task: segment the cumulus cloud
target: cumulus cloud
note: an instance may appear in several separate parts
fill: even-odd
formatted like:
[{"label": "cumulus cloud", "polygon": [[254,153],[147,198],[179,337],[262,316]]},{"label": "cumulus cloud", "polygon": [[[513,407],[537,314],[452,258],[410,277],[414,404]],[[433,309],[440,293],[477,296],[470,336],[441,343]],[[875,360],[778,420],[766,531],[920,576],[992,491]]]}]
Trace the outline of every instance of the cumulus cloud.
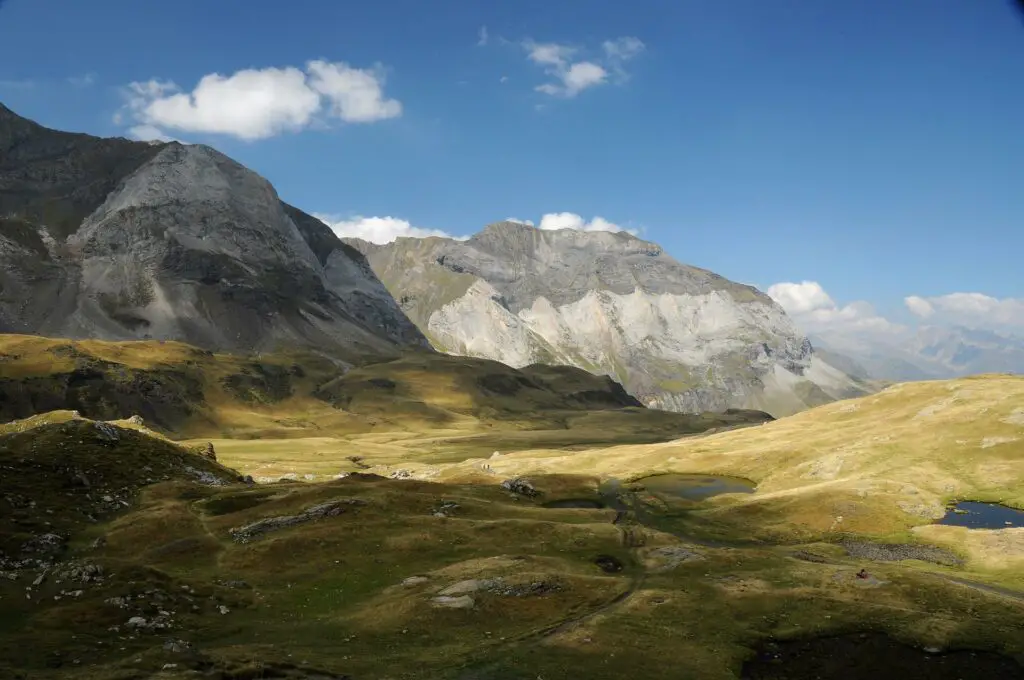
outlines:
[{"label": "cumulus cloud", "polygon": [[834,301],[818,282],[810,281],[804,281],[800,283],[781,282],[770,286],[766,292],[774,299],[790,314],[800,314],[822,309],[835,309]]},{"label": "cumulus cloud", "polygon": [[624,228],[599,216],[595,217],[588,221],[578,214],[567,212],[549,213],[542,216],[538,228],[542,230],[575,229],[573,230],[596,232],[596,231],[613,232],[623,231],[636,235],[637,230]]},{"label": "cumulus cloud", "polygon": [[815,332],[830,330],[839,330],[857,332],[878,332],[887,333],[901,331],[903,327],[893,323],[878,314],[870,304],[864,301],[856,301],[843,306],[838,305],[819,283],[814,281],[804,281],[799,283],[783,282],[772,285],[766,291],[794,320],[804,331]]},{"label": "cumulus cloud", "polygon": [[917,296],[907,296],[904,300],[905,305],[911,313],[920,318],[927,318],[935,313],[934,307],[928,301],[921,297]]},{"label": "cumulus cloud", "polygon": [[[399,117],[403,111],[401,103],[384,95],[385,78],[381,68],[365,69],[354,68],[343,62],[314,60],[307,63],[304,70],[295,67],[254,69],[245,69],[228,76],[216,73],[203,76],[191,92],[185,92],[174,82],[154,79],[130,84],[126,89],[126,112],[137,126],[147,126],[159,130],[170,128],[182,131],[230,135],[246,140],[255,140],[302,129],[316,122],[321,115],[349,123],[367,123]],[[125,118],[119,111],[115,123]]]},{"label": "cumulus cloud", "polygon": [[1024,298],[997,298],[981,293],[957,292],[945,295],[931,297],[909,296],[903,301],[911,312],[922,318],[928,318],[945,323],[990,330],[1012,329],[1019,330],[1024,327]]},{"label": "cumulus cloud", "polygon": [[328,215],[315,214],[314,216],[326,224],[340,237],[350,237],[359,238],[377,244],[384,244],[392,242],[401,237],[414,237],[421,238],[434,236],[463,240],[469,237],[455,236],[441,230],[417,227],[406,220],[390,216],[380,217],[369,217],[357,216],[345,219]]},{"label": "cumulus cloud", "polygon": [[636,57],[645,49],[644,43],[635,37],[622,37],[614,40],[605,41],[602,45],[603,58],[576,59],[579,49],[573,46],[555,43],[540,43],[527,39],[521,43],[530,61],[542,68],[554,81],[538,85],[535,90],[548,95],[571,98],[585,90],[609,82],[613,73],[619,83],[628,77],[624,67],[625,62]]}]

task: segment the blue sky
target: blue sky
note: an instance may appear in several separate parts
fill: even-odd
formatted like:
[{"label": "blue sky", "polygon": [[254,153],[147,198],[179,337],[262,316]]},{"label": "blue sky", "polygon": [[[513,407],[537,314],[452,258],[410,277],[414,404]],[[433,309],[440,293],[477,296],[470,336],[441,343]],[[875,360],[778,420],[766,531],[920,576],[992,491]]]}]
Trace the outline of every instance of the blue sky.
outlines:
[{"label": "blue sky", "polygon": [[[545,214],[569,213],[640,231],[682,261],[766,288],[779,282],[815,282],[774,291],[806,323],[883,318],[899,322],[912,318],[903,298],[920,295],[919,317],[969,312],[1024,325],[1024,24],[1007,0],[893,0],[869,4],[859,0],[687,0],[628,3],[592,0],[494,2],[394,0],[356,2],[189,0],[159,3],[134,0],[7,0],[0,4],[0,103],[47,126],[104,135],[158,134],[214,146],[271,179],[285,200],[351,228],[415,226],[463,236],[509,216],[540,223]],[[974,292],[986,298],[945,297]],[[572,224],[566,215],[547,223]]]}]

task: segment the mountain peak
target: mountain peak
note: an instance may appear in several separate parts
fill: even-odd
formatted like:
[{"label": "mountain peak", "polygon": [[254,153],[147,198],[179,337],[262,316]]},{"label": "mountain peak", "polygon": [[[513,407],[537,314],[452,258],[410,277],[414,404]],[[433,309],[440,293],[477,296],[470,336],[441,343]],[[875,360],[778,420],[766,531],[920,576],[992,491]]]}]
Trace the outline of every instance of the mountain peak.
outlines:
[{"label": "mountain peak", "polygon": [[544,248],[559,252],[565,250],[584,249],[622,253],[636,251],[648,255],[661,255],[665,251],[656,244],[647,242],[627,232],[621,231],[591,231],[571,228],[551,229],[542,229],[533,225],[515,221],[505,220],[489,224],[467,241],[488,250],[497,249],[501,250],[516,249],[527,247],[531,249]]}]

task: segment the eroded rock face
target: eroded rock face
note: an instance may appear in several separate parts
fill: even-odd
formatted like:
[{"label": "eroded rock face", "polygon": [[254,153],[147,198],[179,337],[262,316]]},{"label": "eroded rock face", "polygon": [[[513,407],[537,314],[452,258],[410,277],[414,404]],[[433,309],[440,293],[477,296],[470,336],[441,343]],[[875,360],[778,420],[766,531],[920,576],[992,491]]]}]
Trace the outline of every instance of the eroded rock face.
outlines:
[{"label": "eroded rock face", "polygon": [[400,239],[384,247],[352,239],[409,316],[440,350],[493,359],[518,368],[536,363],[573,365],[615,378],[647,406],[678,411],[723,410],[730,407],[755,408],[779,415],[865,391],[854,381],[815,357],[810,343],[775,302],[753,287],[737,284],[711,272],[677,262],[658,246],[624,233],[539,230],[523,224],[506,222],[491,225],[464,243],[442,238]]},{"label": "eroded rock face", "polygon": [[358,251],[342,243],[325,224],[282,202],[267,180],[209,147],[199,145],[153,144],[104,139],[49,130],[0,108],[0,331],[106,339],[174,339],[209,349],[259,351],[287,344],[379,354],[411,346],[426,347],[426,340],[402,312]]}]

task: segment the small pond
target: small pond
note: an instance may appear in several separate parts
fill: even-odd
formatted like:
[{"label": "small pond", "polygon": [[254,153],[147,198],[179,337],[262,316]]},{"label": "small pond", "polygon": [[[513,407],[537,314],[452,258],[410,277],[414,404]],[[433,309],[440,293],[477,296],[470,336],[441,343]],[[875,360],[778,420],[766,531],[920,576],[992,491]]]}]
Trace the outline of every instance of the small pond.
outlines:
[{"label": "small pond", "polygon": [[602,509],[606,507],[600,500],[581,498],[568,498],[555,500],[543,503],[541,507],[550,508],[572,508],[595,509]]},{"label": "small pond", "polygon": [[962,501],[949,509],[944,517],[936,523],[943,525],[958,526],[976,529],[1000,529],[1012,527],[1024,527],[1024,511],[997,504],[972,501]]},{"label": "small pond", "polygon": [[879,633],[863,633],[771,643],[758,650],[757,656],[744,664],[742,677],[751,680],[818,680],[825,678],[852,680],[964,680],[968,678],[983,678],[1018,679],[1024,677],[1024,668],[1014,658],[987,651],[921,649],[904,644]]},{"label": "small pond", "polygon": [[692,474],[665,474],[651,476],[638,479],[635,483],[644,487],[647,491],[656,495],[672,496],[692,501],[702,501],[717,495],[733,493],[753,493],[756,487],[755,483],[739,478]]}]

